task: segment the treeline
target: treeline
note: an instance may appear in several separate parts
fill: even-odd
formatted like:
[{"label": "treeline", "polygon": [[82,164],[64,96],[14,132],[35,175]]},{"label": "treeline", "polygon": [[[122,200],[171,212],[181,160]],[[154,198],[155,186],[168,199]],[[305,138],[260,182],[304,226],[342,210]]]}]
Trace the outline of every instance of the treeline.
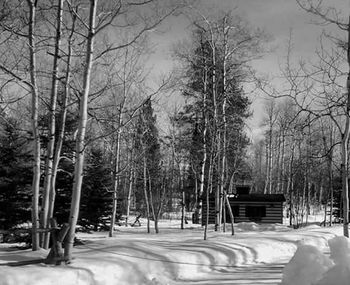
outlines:
[{"label": "treeline", "polygon": [[[164,171],[168,166],[163,160],[165,156],[161,154],[161,143],[156,125],[156,118],[153,112],[151,100],[147,99],[128,126],[128,130],[121,131],[113,136],[98,138],[100,130],[91,127],[87,139],[92,141],[86,146],[84,174],[78,224],[88,230],[111,230],[111,236],[114,229],[109,227],[112,215],[117,218],[122,214],[128,218],[131,209],[135,213],[150,217],[159,217],[160,211],[166,209],[172,211],[168,198],[170,188],[167,184],[168,179]],[[9,229],[14,226],[31,221],[31,201],[32,193],[31,189],[33,172],[32,163],[31,133],[25,127],[19,118],[10,116],[4,112],[1,117],[1,135],[0,139],[1,159],[0,171],[1,175],[1,209],[2,229]],[[68,137],[74,133],[77,123],[76,115],[68,113],[69,122],[66,126],[65,136],[58,168],[55,186],[55,197],[53,215],[60,225],[68,220],[72,192],[74,168],[74,141]],[[45,125],[41,125],[40,130],[42,146],[40,192],[39,202],[42,202],[45,177],[44,160],[47,153],[47,132]],[[113,224],[120,221],[113,220]],[[109,123],[104,126],[109,128]]]},{"label": "treeline", "polygon": [[[297,105],[291,100],[282,100],[270,99],[265,106],[265,119],[261,128],[265,130],[252,146],[250,158],[256,191],[267,194],[283,193],[286,197],[286,214],[289,218],[290,225],[298,226],[309,223],[308,215],[325,211],[325,220],[331,224],[333,220],[332,215],[335,211],[342,210],[341,183],[339,142],[340,138],[335,129],[333,122],[325,117],[316,119],[307,113],[301,112]],[[337,216],[342,216],[342,213],[336,212]]]},{"label": "treeline", "polygon": [[315,57],[309,60],[296,60],[293,51],[293,38],[291,33],[284,63],[281,67],[280,86],[276,87],[270,82],[260,79],[256,80],[257,86],[262,93],[268,95],[268,99],[265,105],[265,118],[261,125],[263,132],[261,137],[255,141],[252,151],[251,162],[253,169],[253,176],[257,190],[263,193],[285,193],[287,200],[287,213],[291,224],[299,225],[307,222],[311,207],[325,210],[325,223],[332,223],[334,214],[343,221],[344,235],[349,237],[349,188],[348,183],[349,177],[348,152],[350,126],[349,122],[350,86],[349,74],[350,58],[350,28],[348,15],[342,14],[340,7],[328,6],[313,0],[302,1],[296,0],[297,4],[304,10],[314,16],[316,20],[332,27],[331,31],[324,31],[320,37],[319,47],[315,52]]}]

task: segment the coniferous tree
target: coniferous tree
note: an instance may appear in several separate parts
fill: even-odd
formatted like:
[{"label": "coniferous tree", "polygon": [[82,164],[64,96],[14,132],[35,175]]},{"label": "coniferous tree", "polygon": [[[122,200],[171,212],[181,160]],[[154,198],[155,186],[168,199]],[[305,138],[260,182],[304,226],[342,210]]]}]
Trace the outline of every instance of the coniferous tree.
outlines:
[{"label": "coniferous tree", "polygon": [[138,191],[137,199],[140,207],[146,215],[148,220],[148,231],[150,231],[149,227],[150,219],[154,219],[157,232],[157,213],[161,211],[163,199],[161,183],[161,175],[160,170],[161,158],[159,138],[158,130],[156,126],[156,117],[153,110],[151,99],[147,99],[140,113],[139,122],[137,129],[137,138],[135,144],[136,149],[138,150],[138,154],[143,157],[142,161],[137,168],[137,187]]},{"label": "coniferous tree", "polygon": [[95,146],[90,152],[87,161],[87,166],[85,171],[86,175],[82,185],[83,190],[82,195],[80,215],[79,224],[89,229],[92,225],[92,229],[96,231],[105,228],[104,224],[104,219],[110,215],[111,209],[111,201],[112,197],[108,191],[111,187],[112,183],[111,174],[110,176],[111,170],[108,166],[106,159],[102,150]]},{"label": "coniferous tree", "polygon": [[[187,129],[189,134],[196,132],[201,136],[201,143],[197,149],[193,149],[193,144],[186,152],[196,158],[189,163],[198,163],[190,167],[195,173],[200,171],[199,180],[200,188],[199,195],[203,195],[207,191],[206,197],[215,193],[215,217],[216,229],[220,230],[225,195],[232,187],[232,182],[238,177],[234,177],[244,165],[245,151],[249,141],[244,132],[244,122],[249,116],[248,110],[250,103],[247,96],[242,87],[244,82],[248,76],[248,62],[260,52],[264,34],[260,31],[252,29],[240,18],[229,13],[225,13],[216,17],[206,17],[199,12],[200,18],[194,21],[194,30],[190,50],[178,51],[177,55],[184,65],[184,71],[186,75],[184,79],[183,95],[187,97],[189,103],[184,108],[180,116],[181,126]],[[248,175],[245,179],[250,179],[250,174],[245,171]]]},{"label": "coniferous tree", "polygon": [[28,140],[25,133],[19,130],[20,124],[16,119],[7,116],[3,116],[1,120],[0,137],[0,228],[8,229],[20,223],[31,221],[31,187],[32,175],[33,175],[31,167],[32,159],[31,150],[28,146]]}]

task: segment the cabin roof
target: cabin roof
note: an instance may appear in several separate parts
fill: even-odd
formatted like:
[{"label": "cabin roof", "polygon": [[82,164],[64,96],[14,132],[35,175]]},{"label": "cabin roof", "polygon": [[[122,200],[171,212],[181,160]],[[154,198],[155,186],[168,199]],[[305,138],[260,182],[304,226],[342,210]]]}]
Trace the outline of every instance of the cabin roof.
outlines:
[{"label": "cabin roof", "polygon": [[237,195],[228,197],[234,201],[239,201],[244,202],[242,201],[255,202],[285,202],[286,200],[284,195],[282,194],[239,194]]}]

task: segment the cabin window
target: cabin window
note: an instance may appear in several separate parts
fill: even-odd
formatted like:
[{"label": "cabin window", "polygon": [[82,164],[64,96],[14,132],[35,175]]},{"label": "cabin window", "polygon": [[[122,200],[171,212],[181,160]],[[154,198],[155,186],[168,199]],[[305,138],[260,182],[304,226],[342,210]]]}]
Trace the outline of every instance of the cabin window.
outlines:
[{"label": "cabin window", "polygon": [[264,206],[247,206],[246,205],[245,210],[246,217],[248,217],[253,221],[259,221],[262,219],[260,218],[266,217],[266,207]]}]

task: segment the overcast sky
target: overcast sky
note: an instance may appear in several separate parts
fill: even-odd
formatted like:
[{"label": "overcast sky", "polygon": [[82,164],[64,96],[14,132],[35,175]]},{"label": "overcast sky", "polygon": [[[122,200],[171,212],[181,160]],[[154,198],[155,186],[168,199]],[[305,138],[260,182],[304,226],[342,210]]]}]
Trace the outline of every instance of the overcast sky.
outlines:
[{"label": "overcast sky", "polygon": [[[295,0],[200,0],[199,4],[212,11],[216,9],[221,9],[226,11],[229,9],[236,11],[232,14],[237,14],[248,21],[254,27],[258,27],[264,29],[271,37],[269,45],[273,50],[261,59],[255,62],[253,66],[258,72],[273,76],[279,74],[279,67],[283,62],[286,55],[287,47],[290,31],[292,31],[293,49],[293,53],[296,60],[301,58],[306,59],[312,59],[316,50],[319,45],[319,37],[323,29],[332,29],[334,33],[338,30],[330,27],[322,27],[314,24],[312,16],[301,9],[298,5]],[[157,45],[155,52],[152,57],[152,63],[157,74],[169,72],[173,66],[173,62],[171,58],[171,47],[176,42],[188,37],[189,31],[189,24],[184,16],[179,17],[172,17],[164,24],[162,28],[165,32],[159,35],[154,35],[153,40]],[[257,93],[252,99],[253,103],[252,107],[254,114],[253,119],[250,124],[254,134],[259,128],[259,121],[261,121],[263,100]],[[350,13],[350,0],[323,0],[324,3],[336,7],[341,7],[340,11],[347,17]],[[164,105],[174,101],[166,99]]]}]

